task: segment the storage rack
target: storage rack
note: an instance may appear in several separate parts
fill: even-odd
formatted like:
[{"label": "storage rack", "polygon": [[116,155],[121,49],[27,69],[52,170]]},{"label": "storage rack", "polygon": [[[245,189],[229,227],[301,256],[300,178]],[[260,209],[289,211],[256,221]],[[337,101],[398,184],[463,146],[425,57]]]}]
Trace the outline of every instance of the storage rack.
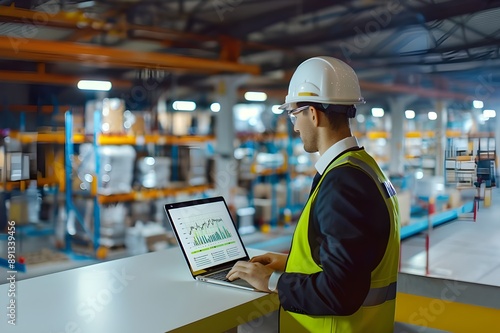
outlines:
[{"label": "storage rack", "polygon": [[[104,195],[98,193],[99,183],[100,158],[98,152],[98,147],[104,145],[128,145],[141,146],[146,144],[163,145],[171,145],[174,156],[179,146],[205,143],[213,140],[214,136],[187,136],[179,137],[168,135],[154,134],[141,136],[123,135],[110,135],[100,133],[100,111],[95,111],[94,116],[94,132],[91,137],[73,133],[73,123],[72,114],[69,110],[65,116],[65,151],[66,181],[65,194],[68,223],[78,222],[90,240],[93,249],[90,255],[101,259],[107,255],[107,247],[100,245],[100,228],[101,224],[100,205],[121,202],[144,201],[182,194],[201,194],[213,187],[209,184],[203,185],[166,188],[133,190],[127,193]],[[85,142],[92,142],[94,150],[95,166],[92,185],[90,192],[86,194],[86,198],[92,200],[93,212],[93,230],[87,230],[83,218],[77,209],[73,201],[74,195],[71,184],[72,164],[71,159],[74,153],[74,145]],[[66,252],[73,253],[72,243],[73,239],[67,224],[65,236]]]}]

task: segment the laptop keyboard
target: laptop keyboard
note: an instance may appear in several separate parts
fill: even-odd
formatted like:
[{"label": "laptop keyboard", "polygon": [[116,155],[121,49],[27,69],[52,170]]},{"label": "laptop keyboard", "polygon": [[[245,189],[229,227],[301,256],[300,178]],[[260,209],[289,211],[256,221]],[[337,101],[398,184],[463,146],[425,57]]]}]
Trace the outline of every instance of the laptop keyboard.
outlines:
[{"label": "laptop keyboard", "polygon": [[231,269],[232,268],[228,268],[221,271],[216,272],[212,274],[206,276],[217,280],[228,281],[229,281],[226,277],[228,273]]}]

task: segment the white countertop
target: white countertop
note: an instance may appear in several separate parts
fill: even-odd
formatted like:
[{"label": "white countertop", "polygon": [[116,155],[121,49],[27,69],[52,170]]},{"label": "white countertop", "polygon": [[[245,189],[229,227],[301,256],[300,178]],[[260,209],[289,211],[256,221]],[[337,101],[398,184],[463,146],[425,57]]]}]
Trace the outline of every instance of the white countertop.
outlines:
[{"label": "white countertop", "polygon": [[[8,325],[9,284],[1,280],[0,291],[0,306],[3,314],[0,318],[0,332],[45,332],[49,333],[84,332],[195,332],[202,328],[204,332],[220,332],[256,318],[278,308],[277,296],[199,282],[192,278],[179,248],[172,248],[165,250],[102,263],[20,281],[16,285],[16,326]],[[263,252],[258,250],[249,250],[250,257]]]}]

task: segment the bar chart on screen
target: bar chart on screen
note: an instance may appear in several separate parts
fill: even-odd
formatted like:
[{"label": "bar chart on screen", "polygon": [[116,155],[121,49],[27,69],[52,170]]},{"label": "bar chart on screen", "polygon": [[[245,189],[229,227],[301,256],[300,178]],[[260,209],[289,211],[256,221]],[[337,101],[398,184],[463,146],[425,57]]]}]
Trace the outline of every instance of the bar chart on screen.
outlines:
[{"label": "bar chart on screen", "polygon": [[223,219],[219,218],[217,219],[211,218],[206,220],[200,224],[196,223],[190,226],[189,233],[193,238],[194,245],[200,245],[231,238],[233,234],[231,234],[224,225]]}]

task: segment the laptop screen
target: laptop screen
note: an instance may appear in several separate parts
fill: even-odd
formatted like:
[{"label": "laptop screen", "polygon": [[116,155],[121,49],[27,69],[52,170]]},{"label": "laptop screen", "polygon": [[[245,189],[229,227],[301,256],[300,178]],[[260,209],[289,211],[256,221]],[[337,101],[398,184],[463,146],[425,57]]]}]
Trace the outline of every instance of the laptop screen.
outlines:
[{"label": "laptop screen", "polygon": [[202,199],[165,205],[165,209],[178,241],[194,275],[220,265],[238,260],[247,259],[248,261],[248,256],[226,205],[224,201],[223,197]]}]

